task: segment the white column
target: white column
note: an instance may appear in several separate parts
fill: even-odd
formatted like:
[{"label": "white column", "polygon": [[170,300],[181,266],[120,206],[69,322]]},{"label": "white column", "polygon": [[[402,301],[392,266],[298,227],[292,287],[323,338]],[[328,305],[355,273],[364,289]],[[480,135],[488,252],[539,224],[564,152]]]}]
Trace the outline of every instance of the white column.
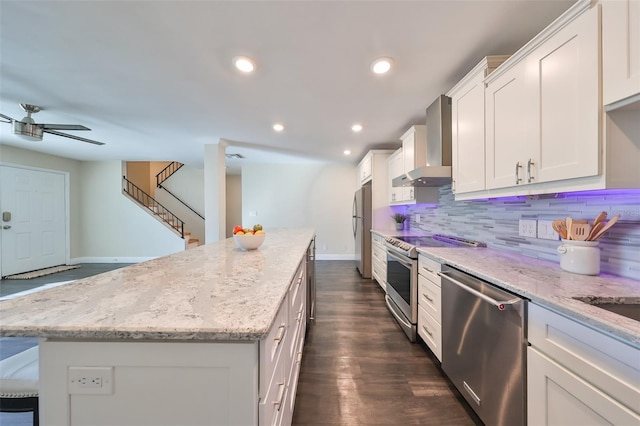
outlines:
[{"label": "white column", "polygon": [[226,238],[226,183],[225,160],[225,151],[227,144],[222,138],[217,144],[208,144],[204,146],[204,191],[205,243],[211,243]]}]

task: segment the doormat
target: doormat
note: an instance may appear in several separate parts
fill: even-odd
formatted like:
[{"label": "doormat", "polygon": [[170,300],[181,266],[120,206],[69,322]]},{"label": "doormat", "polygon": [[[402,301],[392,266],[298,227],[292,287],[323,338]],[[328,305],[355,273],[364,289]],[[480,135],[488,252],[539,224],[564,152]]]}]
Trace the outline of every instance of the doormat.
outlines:
[{"label": "doormat", "polygon": [[33,271],[3,277],[3,279],[31,279],[44,276],[66,271],[76,269],[81,267],[81,265],[58,265],[60,266],[51,267]]}]

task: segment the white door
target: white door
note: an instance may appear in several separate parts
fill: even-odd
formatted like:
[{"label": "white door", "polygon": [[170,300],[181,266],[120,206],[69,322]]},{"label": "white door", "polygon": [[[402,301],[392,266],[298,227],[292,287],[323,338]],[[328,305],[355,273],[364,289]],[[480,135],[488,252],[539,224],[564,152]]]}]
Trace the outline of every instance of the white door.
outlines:
[{"label": "white door", "polygon": [[65,174],[33,170],[4,166],[0,166],[0,196],[2,249],[1,270],[3,276],[64,264],[66,260],[66,219]]}]

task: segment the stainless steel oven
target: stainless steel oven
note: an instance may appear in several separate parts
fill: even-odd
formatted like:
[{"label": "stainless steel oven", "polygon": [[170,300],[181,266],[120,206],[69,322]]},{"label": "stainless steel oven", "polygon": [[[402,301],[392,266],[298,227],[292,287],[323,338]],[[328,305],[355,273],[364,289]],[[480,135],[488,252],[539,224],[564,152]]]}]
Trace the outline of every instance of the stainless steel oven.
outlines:
[{"label": "stainless steel oven", "polygon": [[388,237],[384,240],[387,251],[387,284],[385,297],[387,306],[411,342],[415,342],[417,335],[417,322],[418,310],[417,306],[418,294],[418,247],[481,247],[485,244],[456,237],[435,234],[428,236],[408,236]]},{"label": "stainless steel oven", "polygon": [[387,248],[387,294],[385,297],[387,306],[411,341],[416,342],[417,322],[417,259],[412,259]]}]

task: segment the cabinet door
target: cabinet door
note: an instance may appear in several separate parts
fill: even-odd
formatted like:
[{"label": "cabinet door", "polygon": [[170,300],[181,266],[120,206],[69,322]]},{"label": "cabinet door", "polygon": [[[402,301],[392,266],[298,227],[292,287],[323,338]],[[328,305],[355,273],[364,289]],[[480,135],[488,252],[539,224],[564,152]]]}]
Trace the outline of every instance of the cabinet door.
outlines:
[{"label": "cabinet door", "polygon": [[536,121],[532,134],[540,139],[533,143],[537,150],[531,159],[524,156],[524,183],[546,182],[597,175],[599,171],[600,120],[599,85],[599,73],[600,7],[596,6],[586,11],[533,51],[529,57],[529,66],[534,76],[537,71],[538,77],[533,80],[536,94]]},{"label": "cabinet door", "polygon": [[612,399],[605,393],[563,367],[530,346],[527,355],[527,372],[528,424],[533,426],[542,425],[556,426],[577,425],[627,425],[640,424],[640,416]]},{"label": "cabinet door", "polygon": [[390,156],[388,160],[389,181],[390,195],[390,203],[395,203],[404,199],[404,188],[398,187],[393,187],[392,184],[393,179],[399,176],[403,173],[403,150],[399,149]]},{"label": "cabinet door", "polygon": [[488,85],[485,93],[486,113],[486,185],[488,189],[510,187],[523,183],[524,169],[523,159],[532,157],[531,149],[533,142],[531,135],[532,124],[534,120],[533,109],[534,97],[527,82],[528,78],[526,62],[522,61],[512,67],[494,80]]},{"label": "cabinet door", "polygon": [[604,0],[602,4],[603,22],[602,26],[603,30],[603,100],[605,105],[636,95],[640,94],[640,0]]},{"label": "cabinet door", "polygon": [[484,73],[480,72],[452,98],[452,143],[453,179],[452,188],[455,193],[464,193],[485,189],[485,119],[484,110],[485,106],[484,87]]}]

